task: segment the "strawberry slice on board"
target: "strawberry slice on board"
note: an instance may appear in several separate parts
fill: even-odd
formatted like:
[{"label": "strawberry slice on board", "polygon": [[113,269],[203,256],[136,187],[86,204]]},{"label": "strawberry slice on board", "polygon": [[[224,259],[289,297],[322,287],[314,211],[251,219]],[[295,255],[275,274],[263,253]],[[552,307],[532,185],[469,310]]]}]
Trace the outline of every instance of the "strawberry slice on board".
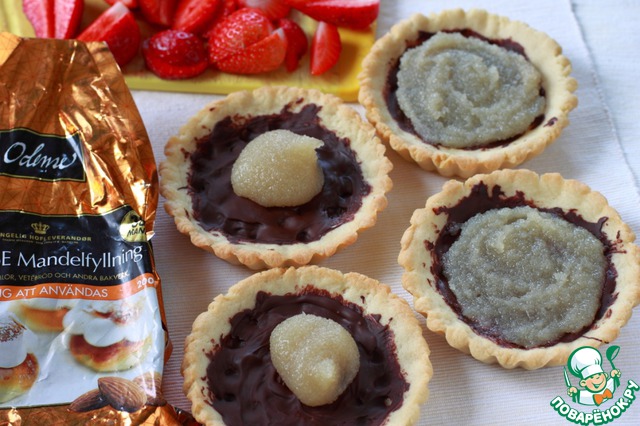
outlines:
[{"label": "strawberry slice on board", "polygon": [[313,36],[311,44],[310,73],[315,76],[323,74],[337,64],[342,50],[342,44],[339,32],[335,25],[325,22],[319,22]]},{"label": "strawberry slice on board", "polygon": [[192,33],[170,29],[154,34],[151,38],[144,41],[142,45],[142,53],[147,66],[154,74],[164,79],[182,79],[191,78],[201,74],[209,67],[207,52],[203,39]]},{"label": "strawberry slice on board", "polygon": [[276,30],[268,36],[257,42],[252,44],[241,51],[231,56],[226,57],[215,64],[220,71],[235,74],[257,74],[272,71],[280,67],[284,60],[287,49],[287,41],[283,30],[281,28]]},{"label": "strawberry slice on board", "polygon": [[284,0],[287,4],[293,8],[298,10],[306,4],[318,0]]},{"label": "strawberry slice on board", "polygon": [[214,28],[217,24],[237,10],[240,9],[238,5],[237,0],[221,0],[221,4],[212,20],[209,24],[207,29],[203,32],[202,36],[207,39],[211,37]]},{"label": "strawberry slice on board", "polygon": [[43,38],[47,38],[70,39],[76,35],[80,26],[84,9],[84,0],[23,0],[22,8],[25,15],[34,28],[36,37]]},{"label": "strawberry slice on board", "polygon": [[138,8],[139,4],[138,0],[106,0],[104,1],[110,5],[112,5],[117,2],[121,2],[131,10],[134,9]]},{"label": "strawberry slice on board", "polygon": [[177,6],[173,20],[172,29],[198,34],[202,34],[207,30],[210,24],[215,18],[219,9],[222,7],[222,0],[180,0]]},{"label": "strawberry slice on board", "polygon": [[84,9],[84,0],[54,0],[54,15],[55,27],[54,34],[55,38],[64,39],[69,39],[74,37],[77,33],[79,29]]},{"label": "strawberry slice on board", "polygon": [[168,27],[170,27],[173,22],[174,15],[177,5],[178,0],[138,0],[140,10],[145,20],[150,23]]},{"label": "strawberry slice on board", "polygon": [[307,37],[304,31],[297,22],[287,18],[283,18],[277,21],[278,27],[282,28],[287,39],[287,50],[284,61],[286,70],[289,72],[293,72],[298,68],[300,60],[306,53],[308,49],[308,42]]},{"label": "strawberry slice on board", "polygon": [[291,8],[286,2],[285,0],[238,0],[239,7],[245,7],[256,8],[262,10],[271,20],[275,20],[286,17],[289,13]]},{"label": "strawberry slice on board", "polygon": [[361,30],[369,27],[378,17],[380,0],[312,0],[308,1],[294,0],[286,0],[290,5],[303,13],[316,20],[330,23],[340,27],[344,27]]},{"label": "strawberry slice on board", "polygon": [[122,2],[116,2],[101,14],[85,29],[80,34],[77,39],[81,41],[99,41],[106,42],[117,63],[122,67],[131,61],[136,55],[139,49],[141,42],[141,34],[140,29],[131,11]]},{"label": "strawberry slice on board", "polygon": [[22,9],[25,15],[34,28],[36,37],[41,38],[53,38],[55,34],[54,1],[55,0],[23,0],[22,5]]},{"label": "strawberry slice on board", "polygon": [[237,10],[222,20],[213,28],[212,33],[208,40],[209,59],[211,64],[215,64],[226,57],[231,56],[245,49],[255,43],[269,36],[274,30],[274,26],[267,16],[261,10],[252,8],[243,8]]}]

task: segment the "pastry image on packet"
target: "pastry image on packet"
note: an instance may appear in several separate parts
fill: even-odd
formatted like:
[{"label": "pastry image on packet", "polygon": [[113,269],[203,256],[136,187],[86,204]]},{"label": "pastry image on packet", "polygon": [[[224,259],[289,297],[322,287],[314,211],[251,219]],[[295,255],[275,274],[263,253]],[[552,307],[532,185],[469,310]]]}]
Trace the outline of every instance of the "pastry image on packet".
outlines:
[{"label": "pastry image on packet", "polygon": [[156,272],[151,243],[158,199],[156,166],[148,136],[128,88],[106,44],[48,39],[28,39],[4,33],[0,34],[0,208],[0,424],[65,425],[93,424],[98,419],[125,424],[187,424],[184,413],[166,403],[161,394],[162,371],[171,347],[166,330],[160,280]]}]

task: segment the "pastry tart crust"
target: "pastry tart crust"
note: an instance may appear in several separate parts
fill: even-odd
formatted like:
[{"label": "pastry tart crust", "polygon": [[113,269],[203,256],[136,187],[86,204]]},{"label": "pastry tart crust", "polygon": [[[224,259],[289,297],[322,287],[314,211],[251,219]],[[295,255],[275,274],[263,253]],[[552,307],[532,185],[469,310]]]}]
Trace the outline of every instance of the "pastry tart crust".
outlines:
[{"label": "pastry tart crust", "polygon": [[420,407],[428,398],[428,384],[433,372],[429,357],[430,352],[418,320],[407,302],[393,293],[387,285],[358,273],[343,273],[336,270],[311,265],[298,268],[276,268],[256,273],[232,286],[226,294],[217,296],[210,304],[207,311],[199,315],[194,322],[191,333],[186,338],[182,373],[185,379],[183,388],[186,395],[192,402],[192,411],[196,419],[206,425],[225,425],[221,413],[214,409],[207,390],[206,372],[211,360],[211,353],[231,330],[230,320],[236,313],[255,308],[257,293],[264,292],[275,296],[304,294],[311,289],[329,292],[326,297],[337,297],[348,303],[361,307],[363,316],[377,318],[377,322],[390,330],[397,360],[403,377],[408,384],[404,392],[402,404],[387,416],[384,425],[413,425],[420,416]]},{"label": "pastry tart crust", "polygon": [[[192,243],[233,264],[243,264],[252,269],[304,265],[330,256],[340,249],[355,242],[359,231],[372,227],[376,222],[377,214],[387,206],[386,193],[393,187],[389,174],[393,166],[385,155],[385,147],[376,134],[375,129],[354,110],[348,106],[338,97],[315,90],[290,87],[268,86],[251,91],[234,92],[223,99],[214,101],[207,105],[181,128],[180,132],[169,140],[165,148],[166,160],[160,165],[161,193],[166,198],[165,209],[173,217],[179,231],[190,236]],[[321,125],[341,138],[349,139],[349,150],[354,151],[357,164],[370,191],[362,197],[362,204],[355,214],[314,241],[285,244],[267,243],[247,240],[234,242],[220,230],[205,230],[194,216],[191,193],[189,188],[190,156],[196,149],[199,140],[211,134],[213,128],[222,120],[229,118],[235,123],[240,123],[253,117],[278,114],[286,107],[296,113],[310,103],[320,107],[318,114]]]},{"label": "pastry tart crust", "polygon": [[[576,79],[570,77],[571,63],[562,53],[561,47],[545,33],[535,30],[523,23],[492,14],[483,10],[474,9],[467,11],[455,9],[428,16],[416,14],[392,27],[388,33],[375,42],[370,52],[364,59],[359,77],[360,84],[359,101],[365,108],[367,119],[375,126],[382,138],[386,142],[405,159],[416,162],[423,169],[437,172],[445,177],[456,176],[466,178],[478,173],[488,173],[497,169],[514,167],[538,155],[559,136],[563,128],[568,126],[568,113],[577,106],[577,99],[573,93],[577,87]],[[546,105],[542,122],[510,142],[477,149],[460,149],[427,143],[415,133],[403,130],[389,110],[385,92],[390,71],[397,63],[409,46],[418,41],[422,33],[437,33],[444,30],[470,30],[490,40],[504,40],[521,45],[527,58],[542,75],[542,87],[545,93]]]},{"label": "pastry tart crust", "polygon": [[[604,196],[578,181],[565,179],[557,173],[539,175],[529,170],[503,170],[481,175],[477,175],[463,182],[452,180],[446,183],[441,192],[428,198],[425,208],[416,210],[413,214],[410,226],[403,235],[398,262],[404,269],[402,280],[404,288],[414,296],[414,308],[426,317],[426,324],[430,330],[444,335],[451,346],[485,363],[497,363],[506,368],[520,367],[530,369],[564,364],[571,352],[582,346],[598,346],[609,343],[618,337],[620,330],[630,319],[632,308],[640,302],[640,249],[634,244],[635,236],[630,227],[623,222],[619,215],[608,203]],[[590,224],[602,224],[601,232],[609,243],[604,249],[616,275],[606,311],[573,340],[528,348],[510,347],[478,333],[454,310],[436,286],[442,280],[435,264],[439,262],[435,244],[449,219],[449,208],[459,205],[462,200],[467,198],[478,185],[486,185],[489,195],[495,189],[499,190],[503,199],[522,195],[531,206],[540,209],[561,209],[563,213],[576,214]],[[580,303],[580,298],[577,294],[570,302]]]}]

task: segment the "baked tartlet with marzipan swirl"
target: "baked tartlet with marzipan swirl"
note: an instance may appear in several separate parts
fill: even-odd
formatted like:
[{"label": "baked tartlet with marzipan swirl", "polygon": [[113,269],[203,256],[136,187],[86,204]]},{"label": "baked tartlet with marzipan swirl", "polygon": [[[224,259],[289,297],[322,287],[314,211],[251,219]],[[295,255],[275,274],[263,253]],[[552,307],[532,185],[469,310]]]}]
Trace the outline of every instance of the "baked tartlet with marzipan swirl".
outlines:
[{"label": "baked tartlet with marzipan swirl", "polygon": [[444,185],[442,191],[428,198],[425,207],[413,213],[410,226],[403,235],[399,262],[405,270],[402,279],[404,287],[413,295],[415,309],[425,315],[428,329],[444,335],[451,346],[485,363],[497,363],[507,368],[520,367],[530,369],[563,364],[574,350],[582,346],[597,347],[615,340],[640,300],[640,249],[634,244],[635,234],[602,195],[581,182],[553,173],[539,175],[529,170],[503,170],[474,176],[463,182],[452,180]]},{"label": "baked tartlet with marzipan swirl", "polygon": [[523,23],[476,9],[469,10],[455,9],[429,15],[416,14],[392,27],[389,32],[376,41],[363,61],[360,82],[359,102],[364,106],[367,117],[387,143],[404,158],[429,171],[435,171],[444,176],[469,177],[477,173],[487,173],[497,169],[514,167],[538,155],[557,138],[568,123],[568,114],[578,104],[574,93],[578,83],[570,76],[571,65],[558,43],[546,34]]}]

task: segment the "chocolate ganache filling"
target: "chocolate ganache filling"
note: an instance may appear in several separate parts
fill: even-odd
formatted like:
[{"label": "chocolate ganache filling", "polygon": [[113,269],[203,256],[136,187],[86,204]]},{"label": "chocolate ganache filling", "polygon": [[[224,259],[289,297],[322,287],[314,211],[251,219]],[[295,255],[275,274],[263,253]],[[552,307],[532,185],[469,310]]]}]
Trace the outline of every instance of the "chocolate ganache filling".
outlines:
[{"label": "chocolate ganache filling", "polygon": [[[410,133],[422,140],[427,144],[439,147],[440,145],[429,140],[425,140],[418,134],[411,121],[403,111],[398,102],[397,94],[398,88],[398,75],[400,64],[400,56],[391,64],[383,90],[383,94],[389,113],[403,131]],[[518,43],[510,39],[489,39],[472,30],[466,29],[460,30],[444,30],[441,32],[450,33],[458,33],[467,38],[476,38],[486,42],[503,48],[507,50],[521,55],[526,58],[524,47]],[[487,144],[458,148],[465,150],[477,150],[488,149],[507,145],[520,137],[521,133],[507,139],[495,141]],[[437,33],[420,31],[416,40],[406,42],[407,50],[420,45],[426,42]],[[543,123],[544,119],[544,115],[539,115],[529,126],[530,131]],[[540,87],[540,96],[545,96],[544,88]],[[546,125],[553,125],[556,119],[552,118]]]},{"label": "chocolate ganache filling", "polygon": [[[364,178],[355,153],[350,147],[350,141],[346,138],[341,138],[322,125],[318,113],[322,107],[314,104],[307,104],[298,112],[291,111],[291,105],[285,106],[280,113],[250,117],[240,116],[227,117],[216,124],[211,134],[198,141],[196,150],[190,155],[191,167],[188,183],[195,219],[210,232],[221,232],[232,242],[255,242],[271,244],[283,244],[304,243],[318,240],[329,231],[351,220],[362,204],[362,199],[372,190]],[[285,129],[301,135],[318,138],[325,143],[317,149],[318,160],[324,176],[324,185],[319,194],[303,205],[292,207],[266,207],[235,194],[231,184],[231,170],[242,149],[257,136],[270,130]]]},{"label": "chocolate ganache filling", "polygon": [[[379,316],[363,315],[361,307],[321,290],[310,287],[300,293],[282,296],[259,292],[256,297],[255,308],[240,312],[230,319],[231,330],[213,349],[209,355],[210,361],[206,374],[208,389],[203,390],[214,408],[221,414],[225,423],[229,425],[345,425],[373,425],[382,424],[388,416],[402,405],[403,395],[409,386],[402,374],[395,352],[395,348],[389,328],[379,323]],[[314,407],[303,405],[278,376],[269,352],[269,341],[272,330],[284,320],[302,312],[330,319],[342,325],[352,334],[360,354],[360,370],[352,382],[336,401],[330,404]]]},{"label": "chocolate ganache filling", "polygon": [[470,326],[477,333],[490,339],[503,347],[516,348],[523,348],[518,345],[506,340],[499,330],[483,328],[462,313],[462,309],[445,276],[442,259],[460,235],[460,225],[476,215],[493,209],[522,207],[526,206],[550,213],[572,224],[583,228],[593,235],[602,243],[606,262],[606,267],[600,300],[600,306],[592,322],[581,330],[573,333],[567,333],[560,338],[538,346],[541,347],[552,346],[557,343],[574,341],[590,329],[595,323],[606,315],[617,296],[615,292],[617,273],[614,265],[611,260],[612,256],[617,250],[615,243],[609,240],[602,228],[608,217],[603,217],[596,223],[588,222],[573,210],[565,211],[559,208],[545,208],[537,207],[533,201],[527,200],[522,192],[517,192],[514,196],[508,197],[502,192],[500,186],[496,185],[490,191],[487,185],[482,182],[473,187],[470,194],[451,207],[440,207],[433,211],[437,214],[443,213],[447,215],[447,221],[434,243],[425,240],[425,248],[431,252],[433,263],[431,269],[432,274],[436,277],[436,288],[446,302],[457,314],[459,318]]}]

